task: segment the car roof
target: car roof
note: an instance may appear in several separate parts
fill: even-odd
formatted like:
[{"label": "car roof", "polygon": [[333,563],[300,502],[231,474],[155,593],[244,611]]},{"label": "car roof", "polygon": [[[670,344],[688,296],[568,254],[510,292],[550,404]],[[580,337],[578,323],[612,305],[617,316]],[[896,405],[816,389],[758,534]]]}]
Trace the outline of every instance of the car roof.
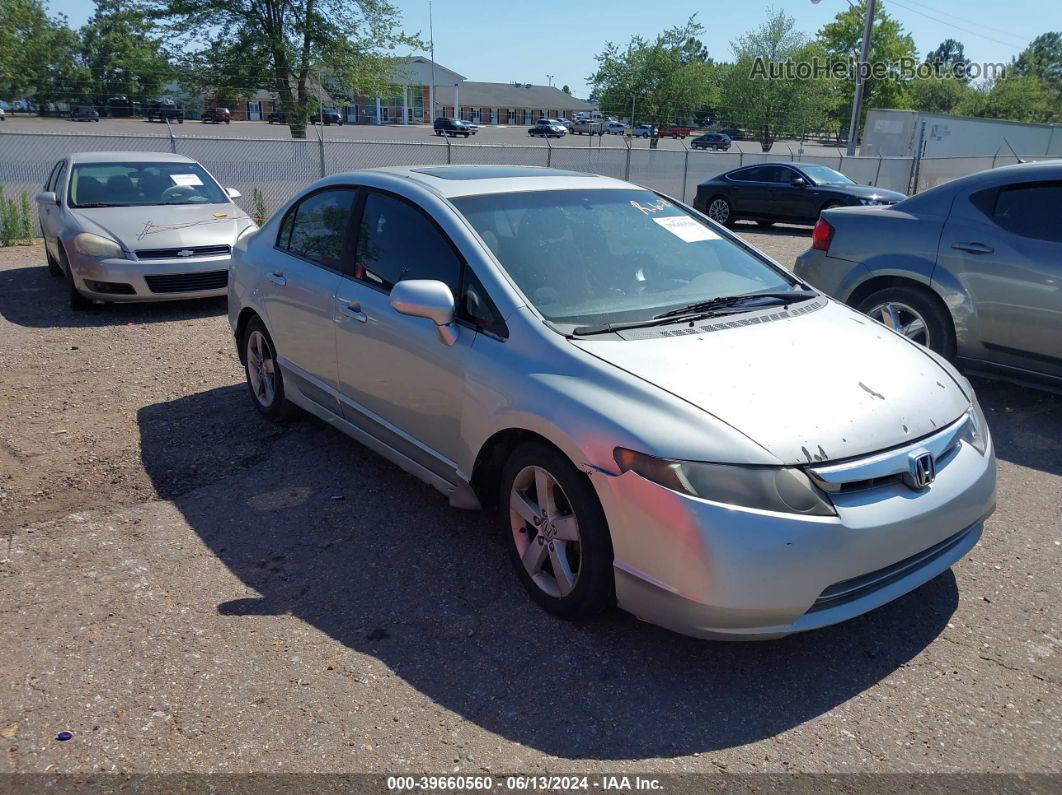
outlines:
[{"label": "car roof", "polygon": [[94,152],[79,152],[71,153],[70,158],[72,163],[106,163],[129,162],[167,162],[196,163],[194,159],[181,155],[159,152],[111,151],[96,151]]},{"label": "car roof", "polygon": [[[369,173],[382,173],[410,180],[446,198],[473,195],[554,190],[611,189],[642,190],[636,186],[621,180],[588,173],[534,166],[484,166],[455,165],[441,166],[388,167],[364,170]],[[337,175],[328,180],[342,182],[343,175]]]}]

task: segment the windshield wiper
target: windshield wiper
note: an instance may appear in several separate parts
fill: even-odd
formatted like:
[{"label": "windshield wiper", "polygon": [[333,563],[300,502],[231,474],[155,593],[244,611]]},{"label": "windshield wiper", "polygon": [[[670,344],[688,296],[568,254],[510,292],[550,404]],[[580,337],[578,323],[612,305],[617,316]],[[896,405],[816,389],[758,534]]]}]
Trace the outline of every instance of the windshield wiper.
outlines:
[{"label": "windshield wiper", "polygon": [[87,203],[83,204],[78,204],[73,206],[78,209],[87,208],[121,207],[131,206],[130,205],[106,203]]},{"label": "windshield wiper", "polygon": [[694,303],[656,315],[653,319],[673,318],[736,306],[750,301],[771,299],[787,304],[811,299],[816,297],[816,293],[808,291],[788,291],[784,292],[768,292],[722,296],[705,301]]},{"label": "windshield wiper", "polygon": [[657,326],[683,322],[690,322],[722,315],[733,314],[741,310],[722,307],[714,310],[692,313],[681,316],[660,316],[641,320],[616,323],[607,323],[599,325],[578,327],[572,330],[571,334],[577,336],[588,336],[631,329]]}]

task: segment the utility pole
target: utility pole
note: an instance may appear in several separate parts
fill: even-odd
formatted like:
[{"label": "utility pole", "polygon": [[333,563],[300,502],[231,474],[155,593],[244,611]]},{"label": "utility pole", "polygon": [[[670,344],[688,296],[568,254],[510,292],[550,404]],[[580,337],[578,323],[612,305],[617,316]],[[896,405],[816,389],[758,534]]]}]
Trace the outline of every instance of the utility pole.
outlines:
[{"label": "utility pole", "polygon": [[[864,75],[868,68],[868,63],[873,23],[876,7],[876,0],[867,0],[867,5],[864,22],[864,29],[861,47],[861,54],[858,73],[856,77],[856,85],[848,134],[847,156],[854,156],[855,152],[859,121],[863,102],[864,86]],[[846,0],[851,8],[856,8],[851,0]],[[814,4],[818,4],[822,0],[810,0]]]},{"label": "utility pole", "polygon": [[435,70],[434,47],[433,33],[432,10],[432,5],[431,0],[429,0],[429,28],[430,46],[431,68],[431,79],[432,81],[430,95],[431,112],[430,119],[433,124],[436,117],[435,102]]}]

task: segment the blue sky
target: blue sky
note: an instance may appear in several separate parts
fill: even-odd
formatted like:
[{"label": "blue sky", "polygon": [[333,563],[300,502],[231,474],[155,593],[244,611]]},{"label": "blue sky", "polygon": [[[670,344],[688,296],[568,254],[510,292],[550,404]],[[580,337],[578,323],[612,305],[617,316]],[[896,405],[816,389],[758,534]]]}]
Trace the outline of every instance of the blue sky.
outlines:
[{"label": "blue sky", "polygon": [[[649,36],[671,25],[681,24],[700,4],[668,0],[433,0],[436,61],[474,80],[544,84],[551,73],[557,86],[567,83],[577,95],[586,96],[585,78],[594,71],[594,56],[608,40],[624,42],[637,32]],[[1050,30],[1062,31],[1062,3],[1057,0],[1007,0],[1003,6],[996,0],[882,0],[890,15],[898,18],[914,39],[921,56],[948,37],[964,42],[967,57],[975,61],[1007,62],[1035,36]],[[750,2],[720,2],[697,14],[706,31],[702,39],[713,58],[730,59],[730,41],[761,22],[770,3]],[[809,0],[776,0],[773,5],[795,17],[799,28],[811,36],[844,7],[846,0],[824,0],[816,6]],[[428,0],[391,0],[402,11],[405,28],[428,38]],[[72,25],[80,25],[91,15],[94,5],[90,0],[50,0],[50,11],[67,14]]]}]

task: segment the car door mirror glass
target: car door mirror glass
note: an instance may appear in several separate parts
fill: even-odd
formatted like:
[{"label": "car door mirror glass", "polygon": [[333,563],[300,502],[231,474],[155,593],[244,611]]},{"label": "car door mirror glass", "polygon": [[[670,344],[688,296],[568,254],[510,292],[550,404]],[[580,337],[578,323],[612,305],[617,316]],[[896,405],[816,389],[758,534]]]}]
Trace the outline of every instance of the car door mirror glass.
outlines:
[{"label": "car door mirror glass", "polygon": [[445,283],[435,280],[404,280],[395,284],[390,293],[390,304],[396,312],[409,316],[425,318],[431,320],[435,325],[441,341],[448,345],[453,345],[457,337],[457,330],[454,322],[455,304],[453,294]]},{"label": "car door mirror glass", "polygon": [[234,188],[224,188],[225,191],[229,198],[234,199],[240,198],[242,195],[239,191]]},{"label": "car door mirror glass", "polygon": [[59,205],[58,195],[53,191],[44,191],[36,195],[36,201],[39,203],[44,204]]},{"label": "car door mirror glass", "polygon": [[807,187],[807,183],[805,179],[801,177],[794,177],[790,183],[792,187],[797,188],[803,188]]}]

